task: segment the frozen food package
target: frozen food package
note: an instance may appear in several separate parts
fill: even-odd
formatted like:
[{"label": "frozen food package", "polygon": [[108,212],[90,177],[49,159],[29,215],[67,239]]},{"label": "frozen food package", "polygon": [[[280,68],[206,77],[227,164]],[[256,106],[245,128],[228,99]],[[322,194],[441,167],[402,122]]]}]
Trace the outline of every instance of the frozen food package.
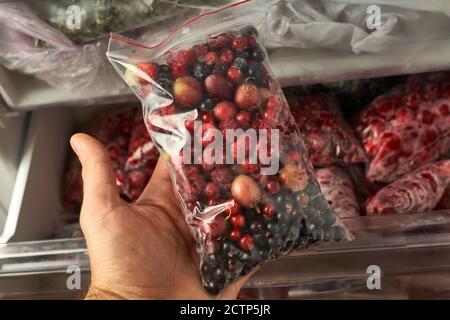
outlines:
[{"label": "frozen food package", "polygon": [[[128,147],[134,119],[137,110],[133,108],[106,114],[100,116],[90,123],[86,131],[95,138],[99,140],[105,147],[110,157],[113,168],[116,175],[116,182],[122,196],[127,200],[129,200],[124,188],[125,176],[125,165],[128,154]],[[81,173],[81,165],[75,154],[71,150],[65,180],[65,187],[63,195],[63,202],[67,208],[79,209],[83,198],[83,185]]]},{"label": "frozen food package", "polygon": [[134,201],[138,199],[151,177],[157,162],[159,155],[157,149],[151,140],[142,117],[142,112],[136,112],[134,122],[128,149],[128,155],[126,160],[124,169],[125,175],[123,190],[123,193],[128,200]]},{"label": "frozen food package", "polygon": [[350,127],[344,118],[339,107],[339,103],[334,94],[330,93],[320,93],[304,96],[289,96],[289,105],[299,128],[304,138],[309,157],[315,167],[325,166],[329,166],[333,164],[339,164],[362,163],[366,161],[365,153],[359,141]]},{"label": "frozen food package", "polygon": [[43,20],[59,30],[75,43],[82,43],[108,36],[110,32],[122,32],[144,26],[148,24],[157,22],[173,15],[175,10],[181,10],[176,5],[176,1],[142,0],[127,1],[109,0],[33,0],[29,1],[30,5],[39,15]]},{"label": "frozen food package", "polygon": [[315,170],[315,176],[320,186],[322,192],[333,210],[335,211],[339,218],[343,218],[356,217],[360,215],[360,208],[354,191],[354,187],[351,179],[344,170],[336,166],[322,168]]},{"label": "frozen food package", "polygon": [[440,161],[424,165],[412,172],[407,174],[393,182],[376,193],[373,197],[369,198],[366,207],[366,213],[369,215],[379,215],[399,213],[412,213],[429,211],[435,208],[444,193],[450,181],[450,159]]},{"label": "frozen food package", "polygon": [[205,13],[187,22],[157,45],[142,44],[118,35],[112,35],[107,55],[115,68],[142,102],[145,123],[152,140],[162,157],[168,163],[175,192],[200,254],[200,271],[204,288],[211,295],[218,294],[228,285],[267,261],[288,253],[295,248],[326,240],[350,240],[352,236],[342,223],[321,193],[301,137],[280,87],[269,67],[265,48],[258,42],[258,34],[248,16],[234,9],[253,5],[247,0],[227,7]]},{"label": "frozen food package", "polygon": [[450,149],[450,71],[438,73],[415,75],[409,77],[406,84],[395,87],[388,93],[377,97],[364,111],[357,115],[355,123],[356,131],[362,142],[369,159],[367,170],[367,177],[374,181],[390,182],[424,164],[432,162],[447,154]]}]

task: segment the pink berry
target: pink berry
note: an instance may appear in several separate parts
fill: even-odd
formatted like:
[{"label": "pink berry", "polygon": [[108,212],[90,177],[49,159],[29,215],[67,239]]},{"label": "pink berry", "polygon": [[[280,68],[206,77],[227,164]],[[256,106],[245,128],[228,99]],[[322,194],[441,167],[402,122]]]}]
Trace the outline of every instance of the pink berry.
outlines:
[{"label": "pink berry", "polygon": [[182,65],[186,65],[189,66],[195,63],[197,58],[197,55],[195,51],[193,50],[183,50],[179,52],[175,59],[175,63],[178,63]]},{"label": "pink berry", "polygon": [[231,192],[233,197],[237,202],[245,207],[249,208],[253,207],[261,200],[262,194],[260,189],[258,185],[255,180],[250,177],[246,175],[240,175],[234,179],[231,188]]},{"label": "pink berry", "polygon": [[199,45],[194,46],[194,49],[197,55],[198,56],[202,57],[206,55],[208,51],[208,50],[207,46],[203,44],[199,44]]},{"label": "pink berry", "polygon": [[[159,75],[159,69],[157,65],[153,63],[142,62],[137,65],[137,68],[142,71],[150,77],[151,79],[156,80],[158,79]],[[141,77],[139,77],[139,81],[142,83],[145,83],[149,81]]]},{"label": "pink berry", "polygon": [[222,51],[219,58],[221,64],[227,65],[233,62],[234,60],[234,55],[232,51],[228,49],[226,49]]},{"label": "pink berry", "polygon": [[174,63],[170,65],[172,76],[176,79],[180,77],[186,76],[188,73],[188,66],[183,64],[178,63]]},{"label": "pink berry", "polygon": [[227,79],[234,83],[235,84],[241,84],[243,81],[243,73],[241,69],[239,67],[235,66],[232,66],[228,69],[227,74]]},{"label": "pink berry", "polygon": [[241,52],[247,49],[247,38],[243,36],[237,36],[233,38],[231,45],[234,50],[238,52]]},{"label": "pink berry", "polygon": [[219,61],[219,58],[216,52],[210,51],[204,57],[205,63],[211,66],[212,66],[216,65]]},{"label": "pink berry", "polygon": [[214,112],[214,116],[220,121],[224,121],[235,117],[237,110],[236,106],[231,102],[227,101],[223,101],[218,103],[215,107],[213,111]]}]

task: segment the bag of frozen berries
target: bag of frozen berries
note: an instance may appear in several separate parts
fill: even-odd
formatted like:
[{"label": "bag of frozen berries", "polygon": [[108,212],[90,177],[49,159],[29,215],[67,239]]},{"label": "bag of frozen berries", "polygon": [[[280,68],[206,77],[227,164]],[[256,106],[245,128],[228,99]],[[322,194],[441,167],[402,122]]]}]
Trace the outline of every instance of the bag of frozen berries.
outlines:
[{"label": "bag of frozen berries", "polygon": [[[203,285],[210,294],[218,294],[228,285],[266,261],[286,254],[296,248],[326,240],[348,240],[352,237],[325,199],[316,180],[301,137],[279,84],[271,72],[264,47],[259,43],[257,30],[251,25],[252,17],[241,13],[236,4],[231,6],[206,13],[189,21],[156,45],[138,43],[119,36],[112,36],[107,54],[114,67],[142,102],[145,124],[153,142],[169,166],[175,193],[197,245],[201,260],[200,269]],[[238,7],[252,6],[250,1],[242,1]]]}]

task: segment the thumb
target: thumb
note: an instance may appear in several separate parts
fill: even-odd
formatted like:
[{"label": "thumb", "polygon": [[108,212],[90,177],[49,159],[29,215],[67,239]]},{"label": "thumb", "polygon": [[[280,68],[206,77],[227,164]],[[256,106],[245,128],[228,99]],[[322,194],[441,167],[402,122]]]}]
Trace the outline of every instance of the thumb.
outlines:
[{"label": "thumb", "polygon": [[116,179],[109,156],[104,147],[99,141],[88,135],[79,133],[72,136],[70,143],[74,151],[77,155],[82,165],[83,191],[83,207],[88,207],[90,212],[104,212],[116,206],[120,201],[119,192],[116,183]]}]

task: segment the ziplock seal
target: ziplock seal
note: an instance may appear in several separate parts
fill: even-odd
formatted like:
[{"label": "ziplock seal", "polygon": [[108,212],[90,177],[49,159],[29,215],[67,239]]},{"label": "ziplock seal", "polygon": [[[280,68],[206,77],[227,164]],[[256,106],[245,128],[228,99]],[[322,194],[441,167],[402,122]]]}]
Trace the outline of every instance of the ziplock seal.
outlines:
[{"label": "ziplock seal", "polygon": [[201,18],[206,16],[215,14],[232,8],[252,1],[253,0],[245,0],[238,2],[221,8],[203,13],[190,19],[186,22],[178,27],[173,31],[161,42],[154,46],[146,46],[138,43],[129,39],[119,36],[121,35],[111,34],[111,38],[117,40],[122,41],[129,44],[140,48],[147,49],[155,49],[166,43],[168,41],[179,31],[188,25],[196,21]]}]

